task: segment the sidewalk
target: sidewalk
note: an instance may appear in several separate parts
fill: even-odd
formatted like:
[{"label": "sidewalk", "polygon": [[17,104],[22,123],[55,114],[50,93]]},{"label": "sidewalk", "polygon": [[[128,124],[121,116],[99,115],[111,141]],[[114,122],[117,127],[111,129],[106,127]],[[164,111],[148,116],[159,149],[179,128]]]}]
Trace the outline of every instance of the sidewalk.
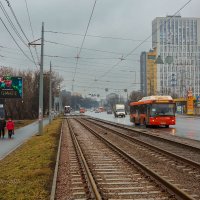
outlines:
[{"label": "sidewalk", "polygon": [[[4,139],[1,138],[0,141],[0,161],[17,148],[34,135],[38,132],[38,122],[35,122],[19,129],[16,129],[15,131],[15,135],[13,135],[13,138],[9,139],[8,140],[8,135],[6,134]],[[48,119],[45,119],[43,122],[43,124],[44,126],[48,124]]]}]

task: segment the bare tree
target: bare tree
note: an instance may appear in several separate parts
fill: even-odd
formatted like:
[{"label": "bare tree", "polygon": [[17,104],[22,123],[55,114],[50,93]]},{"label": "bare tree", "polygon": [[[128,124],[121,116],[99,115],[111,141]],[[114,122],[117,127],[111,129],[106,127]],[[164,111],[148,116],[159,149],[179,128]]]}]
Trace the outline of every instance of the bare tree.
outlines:
[{"label": "bare tree", "polygon": [[[12,117],[15,119],[34,119],[38,117],[39,101],[39,71],[33,71],[29,70],[21,71],[16,71],[11,68],[5,67],[1,67],[0,70],[1,75],[4,76],[9,75],[14,76],[18,76],[23,77],[23,97],[20,99],[10,99],[6,98],[5,101],[5,107],[7,115],[8,116]],[[54,96],[59,93],[59,89],[58,85],[60,85],[63,79],[57,74],[53,72],[52,77],[52,89],[53,91],[52,96]],[[44,104],[43,102],[44,108],[44,112],[48,107],[49,109],[49,76],[45,77],[44,78]]]},{"label": "bare tree", "polygon": [[143,96],[142,92],[138,91],[132,91],[129,96],[130,101],[135,101],[133,102],[138,101],[143,97]]}]

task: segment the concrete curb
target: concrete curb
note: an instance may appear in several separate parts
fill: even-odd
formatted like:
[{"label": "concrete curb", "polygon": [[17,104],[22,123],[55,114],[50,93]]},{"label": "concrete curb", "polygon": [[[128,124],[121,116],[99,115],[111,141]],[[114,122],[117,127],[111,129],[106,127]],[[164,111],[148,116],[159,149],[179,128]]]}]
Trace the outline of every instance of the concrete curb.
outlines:
[{"label": "concrete curb", "polygon": [[59,162],[60,158],[61,142],[63,131],[62,132],[63,128],[63,123],[62,121],[61,132],[59,142],[59,144],[57,154],[55,169],[54,170],[54,174],[52,186],[50,198],[50,200],[54,200],[55,198],[56,188],[57,184],[55,183],[57,183],[58,169]]}]

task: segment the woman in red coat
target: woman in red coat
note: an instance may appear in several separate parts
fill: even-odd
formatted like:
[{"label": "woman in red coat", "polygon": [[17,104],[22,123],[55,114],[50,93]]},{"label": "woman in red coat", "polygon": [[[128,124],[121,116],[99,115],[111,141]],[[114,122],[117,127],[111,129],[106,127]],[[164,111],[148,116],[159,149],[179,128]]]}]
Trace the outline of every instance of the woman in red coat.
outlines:
[{"label": "woman in red coat", "polygon": [[8,131],[8,137],[11,138],[11,137],[14,132],[14,123],[10,117],[6,124],[6,127]]}]

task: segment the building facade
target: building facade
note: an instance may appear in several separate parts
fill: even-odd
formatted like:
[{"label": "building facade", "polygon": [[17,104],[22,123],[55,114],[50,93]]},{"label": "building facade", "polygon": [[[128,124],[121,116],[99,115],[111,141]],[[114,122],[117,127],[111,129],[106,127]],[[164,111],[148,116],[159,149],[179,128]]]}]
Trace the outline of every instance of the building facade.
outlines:
[{"label": "building facade", "polygon": [[156,48],[153,49],[155,50],[151,50],[147,53],[147,57],[146,74],[146,82],[147,92],[147,96],[156,95],[157,95],[157,69],[156,58],[157,54],[156,52]]},{"label": "building facade", "polygon": [[187,91],[192,91],[194,96],[200,95],[200,18],[183,18],[180,16],[169,16],[165,17],[158,17],[152,21],[152,47],[157,49],[157,58],[159,55],[163,62],[163,64],[159,63],[157,65],[157,89],[159,94],[165,94],[174,95],[178,97],[184,97],[187,95]]},{"label": "building facade", "polygon": [[140,90],[144,96],[147,96],[147,86],[146,71],[146,59],[147,55],[146,57],[146,52],[141,52],[140,59]]},{"label": "building facade", "polygon": [[157,69],[156,58],[157,54],[156,49],[155,47],[154,50],[150,50],[149,52],[142,52],[140,58],[140,81],[141,85],[140,89],[143,95],[146,96],[157,95]]}]

